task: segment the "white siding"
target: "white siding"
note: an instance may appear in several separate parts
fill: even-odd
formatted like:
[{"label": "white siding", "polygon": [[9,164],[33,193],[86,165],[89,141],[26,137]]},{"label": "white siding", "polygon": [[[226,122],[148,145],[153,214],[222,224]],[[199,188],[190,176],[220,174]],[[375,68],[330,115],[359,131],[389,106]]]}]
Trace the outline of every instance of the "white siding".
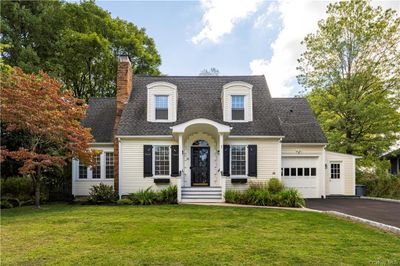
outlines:
[{"label": "white siding", "polygon": [[142,189],[147,189],[148,187],[152,187],[152,189],[157,190],[167,187],[168,185],[172,185],[176,184],[176,178],[171,178],[171,184],[154,184],[154,177],[144,177],[143,170],[144,158],[143,153],[144,145],[177,145],[178,143],[174,141],[170,140],[157,140],[153,138],[151,139],[121,139],[120,152],[120,174],[119,178],[120,192],[121,195],[126,195],[130,193],[136,192]]},{"label": "white siding", "polygon": [[227,189],[244,190],[248,187],[249,183],[254,182],[265,182],[273,177],[277,178],[281,178],[280,174],[281,156],[280,152],[281,148],[281,142],[277,139],[245,139],[237,140],[227,139],[224,144],[229,145],[257,145],[257,178],[249,178],[247,184],[232,184],[230,178],[227,178],[226,187]]},{"label": "white siding", "polygon": [[342,164],[341,171],[341,177],[343,181],[344,195],[355,195],[355,156],[333,152],[328,152],[327,150],[326,155],[326,159],[327,169],[325,179],[326,177],[326,188],[327,194],[330,194],[330,186],[329,188],[330,180],[330,162],[339,162]]}]

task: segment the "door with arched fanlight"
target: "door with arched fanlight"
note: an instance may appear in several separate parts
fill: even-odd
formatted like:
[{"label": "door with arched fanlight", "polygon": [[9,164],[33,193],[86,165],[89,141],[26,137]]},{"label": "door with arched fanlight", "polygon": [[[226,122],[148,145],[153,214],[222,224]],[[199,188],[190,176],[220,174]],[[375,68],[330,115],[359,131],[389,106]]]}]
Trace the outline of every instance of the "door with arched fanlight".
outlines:
[{"label": "door with arched fanlight", "polygon": [[191,186],[210,186],[210,148],[208,142],[204,140],[196,140],[191,147]]}]

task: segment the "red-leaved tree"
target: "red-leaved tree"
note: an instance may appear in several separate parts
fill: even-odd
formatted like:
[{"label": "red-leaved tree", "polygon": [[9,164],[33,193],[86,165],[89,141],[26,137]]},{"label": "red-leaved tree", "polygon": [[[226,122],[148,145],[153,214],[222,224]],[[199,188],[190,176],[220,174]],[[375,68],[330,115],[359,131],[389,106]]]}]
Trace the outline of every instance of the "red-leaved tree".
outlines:
[{"label": "red-leaved tree", "polygon": [[16,68],[10,73],[2,73],[1,82],[1,95],[0,93],[2,122],[6,124],[6,130],[12,132],[24,132],[24,145],[17,150],[9,150],[6,146],[1,147],[1,160],[8,157],[23,162],[22,166],[19,170],[21,174],[28,175],[32,178],[35,191],[35,206],[40,208],[40,187],[43,176],[50,168],[64,165],[70,158],[79,158],[90,165],[95,151],[89,149],[89,144],[93,139],[89,129],[83,127],[80,123],[85,114],[86,106],[83,101],[74,97],[70,91],[61,91],[61,83],[42,72],[38,75],[23,73],[21,69]]}]

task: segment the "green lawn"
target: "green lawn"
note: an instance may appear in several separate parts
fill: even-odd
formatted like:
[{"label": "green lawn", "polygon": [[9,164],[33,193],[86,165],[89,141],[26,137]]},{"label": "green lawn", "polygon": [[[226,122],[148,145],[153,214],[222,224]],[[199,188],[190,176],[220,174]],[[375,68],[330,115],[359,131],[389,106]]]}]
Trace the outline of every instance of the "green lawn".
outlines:
[{"label": "green lawn", "polygon": [[2,210],[1,225],[1,265],[37,265],[41,264],[84,265],[136,265],[140,264],[177,265],[192,265],[233,264],[237,265],[274,264],[292,265],[297,264],[319,265],[356,264],[378,264],[400,265],[400,237],[319,213],[262,209],[180,205],[168,206],[88,206],[66,205],[44,205],[41,210],[35,210],[30,207]]}]

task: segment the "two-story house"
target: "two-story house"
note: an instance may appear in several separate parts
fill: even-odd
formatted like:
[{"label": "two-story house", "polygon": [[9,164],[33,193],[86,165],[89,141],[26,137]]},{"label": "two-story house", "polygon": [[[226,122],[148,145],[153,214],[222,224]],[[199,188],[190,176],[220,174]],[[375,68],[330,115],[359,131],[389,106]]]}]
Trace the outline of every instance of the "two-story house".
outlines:
[{"label": "two-story house", "polygon": [[73,195],[88,195],[90,189],[94,184],[103,183],[113,185],[115,190],[120,196],[151,187],[156,190],[172,184],[178,186],[178,198],[179,202],[202,201],[223,201],[224,192],[228,189],[242,190],[247,188],[250,182],[264,182],[273,177],[281,179],[287,187],[297,188],[305,198],[320,198],[329,195],[355,195],[355,156],[324,151],[327,141],[306,99],[300,98],[271,98],[265,76],[133,76],[129,57],[123,56],[119,58],[117,82],[117,98],[90,98],[87,114],[83,124],[91,129],[96,142],[91,146],[103,152],[96,158],[97,164],[93,167],[88,167],[74,160],[72,182]]}]

